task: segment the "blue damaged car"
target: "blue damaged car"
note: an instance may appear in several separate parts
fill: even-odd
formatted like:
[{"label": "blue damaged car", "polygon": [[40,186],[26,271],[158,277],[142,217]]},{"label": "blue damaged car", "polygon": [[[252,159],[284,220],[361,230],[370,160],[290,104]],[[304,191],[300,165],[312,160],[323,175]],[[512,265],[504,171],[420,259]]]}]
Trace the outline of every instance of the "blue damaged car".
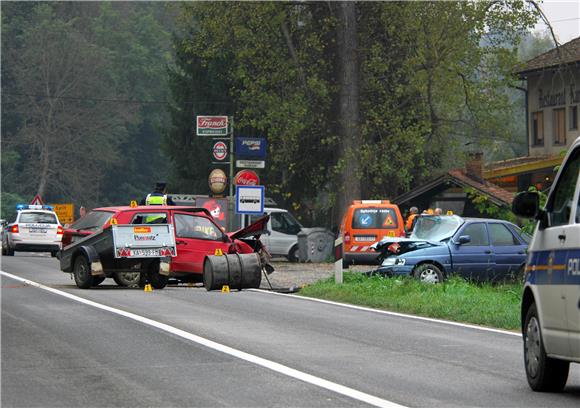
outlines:
[{"label": "blue damaged car", "polygon": [[372,247],[380,253],[381,266],[371,273],[390,276],[403,275],[412,276],[422,281],[433,283],[441,282],[452,274],[476,281],[498,281],[517,277],[524,274],[527,249],[530,237],[514,224],[501,220],[477,218],[465,218],[453,215],[449,216],[420,216],[410,238],[386,238]]}]

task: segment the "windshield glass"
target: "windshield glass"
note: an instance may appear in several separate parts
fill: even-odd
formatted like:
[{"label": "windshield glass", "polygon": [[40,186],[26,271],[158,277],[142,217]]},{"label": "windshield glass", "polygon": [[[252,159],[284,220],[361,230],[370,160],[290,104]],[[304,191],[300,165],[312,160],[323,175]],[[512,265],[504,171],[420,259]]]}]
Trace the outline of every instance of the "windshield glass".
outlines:
[{"label": "windshield glass", "polygon": [[431,241],[441,241],[450,238],[464,221],[459,217],[454,215],[455,216],[419,216],[410,239],[419,239]]},{"label": "windshield glass", "polygon": [[21,223],[39,223],[58,224],[57,218],[54,214],[41,212],[29,212],[27,213],[21,213],[19,221]]},{"label": "windshield glass", "polygon": [[93,230],[101,228],[107,223],[114,213],[106,211],[91,211],[84,217],[80,219],[70,226],[70,229],[79,230]]},{"label": "windshield glass", "polygon": [[355,209],[352,219],[352,229],[396,229],[398,226],[398,222],[396,214],[393,208],[368,207],[368,208]]}]

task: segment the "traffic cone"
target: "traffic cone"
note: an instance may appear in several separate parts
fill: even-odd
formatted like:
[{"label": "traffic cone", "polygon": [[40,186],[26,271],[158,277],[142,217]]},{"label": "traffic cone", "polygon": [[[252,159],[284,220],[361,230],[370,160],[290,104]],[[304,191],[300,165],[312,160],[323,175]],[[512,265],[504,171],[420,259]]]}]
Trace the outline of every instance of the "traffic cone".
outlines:
[{"label": "traffic cone", "polygon": [[146,284],[144,288],[144,292],[152,292],[153,290],[151,284]]}]

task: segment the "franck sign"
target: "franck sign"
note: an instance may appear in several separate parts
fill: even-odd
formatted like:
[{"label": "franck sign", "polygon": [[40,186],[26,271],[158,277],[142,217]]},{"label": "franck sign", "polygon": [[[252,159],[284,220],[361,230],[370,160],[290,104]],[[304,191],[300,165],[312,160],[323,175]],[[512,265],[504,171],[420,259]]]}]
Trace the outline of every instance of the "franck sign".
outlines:
[{"label": "franck sign", "polygon": [[196,134],[199,136],[228,136],[228,116],[197,116],[197,130]]}]

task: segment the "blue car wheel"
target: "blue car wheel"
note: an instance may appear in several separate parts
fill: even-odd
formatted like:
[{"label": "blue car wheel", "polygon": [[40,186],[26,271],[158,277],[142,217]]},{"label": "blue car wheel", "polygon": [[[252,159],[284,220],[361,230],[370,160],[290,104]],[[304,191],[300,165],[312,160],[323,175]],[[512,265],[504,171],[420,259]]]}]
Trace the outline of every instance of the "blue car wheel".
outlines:
[{"label": "blue car wheel", "polygon": [[426,264],[422,264],[415,268],[414,275],[416,278],[423,282],[430,283],[441,283],[443,280],[443,274],[439,267],[429,263],[424,263]]}]

